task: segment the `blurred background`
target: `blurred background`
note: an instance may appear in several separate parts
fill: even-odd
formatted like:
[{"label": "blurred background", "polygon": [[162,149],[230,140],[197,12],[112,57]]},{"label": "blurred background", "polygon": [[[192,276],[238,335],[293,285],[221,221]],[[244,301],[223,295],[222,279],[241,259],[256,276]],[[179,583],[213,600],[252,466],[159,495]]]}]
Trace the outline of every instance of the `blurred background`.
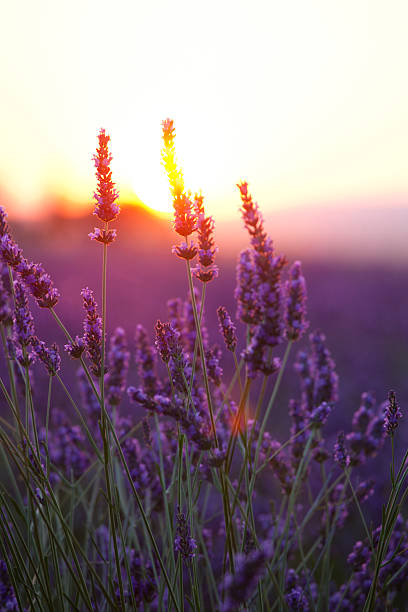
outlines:
[{"label": "blurred background", "polygon": [[[91,286],[100,300],[101,248],[86,237],[94,225],[92,197],[95,182],[92,158],[101,126],[111,135],[113,177],[121,194],[122,212],[117,222],[118,240],[109,250],[108,330],[122,324],[132,341],[135,325],[141,321],[151,332],[156,318],[166,318],[166,299],[187,293],[184,265],[170,251],[177,238],[171,229],[171,201],[161,160],[161,121],[168,116],[175,120],[177,153],[189,189],[203,192],[208,213],[215,215],[220,277],[209,285],[206,312],[212,341],[219,341],[214,309],[222,303],[234,313],[235,257],[248,241],[240,219],[237,181],[247,180],[278,251],[303,262],[308,285],[311,329],[322,328],[341,374],[338,423],[347,428],[362,391],[373,390],[381,402],[390,388],[395,388],[403,406],[408,405],[408,239],[407,107],[408,83],[403,67],[408,56],[406,31],[408,4],[403,0],[288,1],[161,1],[133,2],[23,0],[8,5],[3,14],[0,39],[2,91],[0,121],[0,202],[8,211],[13,233],[29,259],[43,261],[63,296],[57,307],[73,334],[81,332],[81,287]],[[38,330],[46,340],[64,342],[45,312],[38,312]],[[284,401],[280,408],[283,421],[287,411]]]}]

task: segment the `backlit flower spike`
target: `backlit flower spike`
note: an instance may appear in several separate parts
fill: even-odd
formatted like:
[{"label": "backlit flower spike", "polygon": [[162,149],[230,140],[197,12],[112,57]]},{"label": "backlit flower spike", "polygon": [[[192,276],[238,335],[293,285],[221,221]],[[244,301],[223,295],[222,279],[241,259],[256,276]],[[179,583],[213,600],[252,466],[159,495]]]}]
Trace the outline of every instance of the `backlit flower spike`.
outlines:
[{"label": "backlit flower spike", "polygon": [[197,216],[198,246],[199,248],[198,253],[200,266],[193,270],[194,274],[200,281],[205,283],[210,281],[218,276],[218,268],[214,263],[215,255],[219,248],[215,246],[213,234],[215,225],[213,218],[205,215],[202,196],[196,196],[195,205]]},{"label": "backlit flower spike", "polygon": [[[186,192],[184,184],[183,174],[177,163],[174,143],[175,133],[173,120],[167,119],[162,121],[163,139],[162,162],[169,180],[170,189],[173,200],[174,216],[174,228],[177,233],[186,239],[197,229],[197,216],[193,202],[191,198],[191,194]],[[197,251],[193,244],[187,245],[187,240],[185,244],[173,248],[173,250],[180,258],[191,259],[195,257]]]},{"label": "backlit flower spike", "polygon": [[[108,223],[116,219],[120,211],[120,207],[116,201],[119,197],[119,193],[112,179],[112,172],[110,166],[112,159],[108,146],[110,140],[110,136],[106,134],[104,129],[101,129],[98,136],[99,145],[96,154],[93,158],[96,169],[97,187],[93,196],[96,201],[95,208],[93,214],[99,218],[103,223]],[[94,232],[89,234],[90,238],[105,244],[110,244],[116,238],[116,230],[112,230],[95,228]]]},{"label": "backlit flower spike", "polygon": [[237,185],[239,189],[242,202],[242,206],[240,210],[246,228],[251,237],[251,242],[254,249],[258,250],[262,248],[267,239],[267,235],[264,229],[263,222],[263,218],[258,205],[253,199],[251,195],[248,191],[248,182],[242,182]]}]

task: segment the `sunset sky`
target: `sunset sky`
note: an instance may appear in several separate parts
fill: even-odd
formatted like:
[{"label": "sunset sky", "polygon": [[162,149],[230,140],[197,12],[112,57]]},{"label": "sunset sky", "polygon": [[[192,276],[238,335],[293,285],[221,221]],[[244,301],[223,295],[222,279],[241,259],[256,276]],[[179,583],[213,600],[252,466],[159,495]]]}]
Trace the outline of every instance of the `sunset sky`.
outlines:
[{"label": "sunset sky", "polygon": [[203,190],[209,211],[224,219],[236,211],[239,198],[235,183],[245,178],[265,211],[293,206],[318,205],[402,205],[408,202],[408,81],[406,67],[408,56],[408,4],[406,0],[214,1],[158,1],[24,0],[3,5],[1,31],[0,196],[11,214],[41,213],[53,198],[63,199],[72,210],[90,203],[95,183],[92,159],[100,126],[111,134],[114,178],[125,200],[137,196],[153,208],[165,210],[171,204],[160,160],[161,120],[169,116],[175,120],[177,153],[189,188]]}]

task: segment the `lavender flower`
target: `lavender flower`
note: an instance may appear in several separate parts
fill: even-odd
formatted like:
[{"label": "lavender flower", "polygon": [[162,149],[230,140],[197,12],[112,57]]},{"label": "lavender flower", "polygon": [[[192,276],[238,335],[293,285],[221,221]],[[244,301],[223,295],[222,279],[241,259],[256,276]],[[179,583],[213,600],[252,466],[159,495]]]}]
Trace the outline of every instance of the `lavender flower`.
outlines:
[{"label": "lavender flower", "polygon": [[95,227],[93,232],[89,233],[88,236],[93,240],[100,242],[100,243],[109,245],[116,239],[117,235],[117,229],[103,229]]},{"label": "lavender flower", "polygon": [[243,322],[251,325],[259,323],[261,316],[261,309],[257,294],[256,287],[255,269],[251,250],[248,249],[241,252],[237,266],[237,284],[235,292],[235,297],[237,301],[237,318]]},{"label": "lavender flower", "polygon": [[271,555],[271,546],[268,541],[264,541],[259,549],[254,550],[247,555],[238,553],[235,558],[235,573],[226,575],[223,582],[223,587],[226,591],[226,598],[222,608],[222,612],[235,612],[244,602],[250,598],[265,570],[267,562]]},{"label": "lavender flower", "polygon": [[252,198],[248,191],[248,182],[242,182],[237,185],[239,189],[242,202],[242,208],[240,209],[244,222],[245,226],[251,237],[252,244],[255,250],[262,248],[265,243],[267,236],[263,226],[263,219],[257,203]]},{"label": "lavender flower", "polygon": [[48,445],[50,458],[54,466],[63,472],[64,475],[69,478],[73,477],[77,478],[84,473],[90,462],[90,453],[85,448],[85,436],[79,426],[70,423],[65,414],[58,410],[53,412],[53,427],[49,430]]},{"label": "lavender flower", "polygon": [[290,279],[286,284],[286,294],[287,298],[285,315],[286,327],[286,334],[289,340],[298,340],[303,336],[308,326],[306,319],[306,310],[305,306],[306,298],[306,283],[301,268],[301,262],[295,261],[290,270]]},{"label": "lavender flower", "polygon": [[202,197],[199,201],[200,205],[197,223],[198,239],[199,250],[198,253],[200,266],[192,271],[201,282],[209,282],[218,276],[218,268],[214,263],[215,255],[218,249],[215,245],[213,236],[214,228],[214,220],[211,216],[206,217],[202,205]]},{"label": "lavender flower", "polygon": [[4,208],[0,206],[0,236],[2,236],[8,233],[7,214]]},{"label": "lavender flower", "polygon": [[182,348],[179,341],[179,334],[171,327],[170,323],[162,323],[158,320],[155,326],[156,336],[155,344],[160,355],[164,363],[168,363],[171,357],[177,369],[183,369],[185,363]]},{"label": "lavender flower", "polygon": [[277,440],[271,440],[268,445],[268,453],[272,456],[269,462],[269,464],[275,475],[279,480],[283,493],[289,495],[292,489],[294,480],[294,473],[292,467],[284,453],[282,446]]},{"label": "lavender flower", "polygon": [[86,317],[84,321],[84,341],[86,350],[89,358],[92,364],[91,369],[95,376],[101,376],[101,358],[102,336],[102,320],[97,311],[97,305],[94,298],[93,291],[86,287],[81,291],[81,295],[83,298],[83,305],[86,312]]},{"label": "lavender flower", "polygon": [[217,309],[217,313],[219,322],[219,327],[224,339],[227,349],[233,352],[235,351],[237,344],[236,327],[232,321],[230,316],[225,307],[221,306]]},{"label": "lavender flower", "polygon": [[370,552],[368,547],[361,541],[357,541],[354,546],[352,552],[348,555],[347,559],[347,563],[352,566],[353,570],[357,570],[361,568],[365,564],[369,563],[370,557]]},{"label": "lavender flower", "polygon": [[310,415],[310,421],[313,426],[319,429],[327,420],[332,408],[330,404],[326,402],[322,402],[320,405],[313,409]]},{"label": "lavender flower", "polygon": [[177,534],[174,541],[174,545],[175,551],[180,553],[184,561],[189,561],[195,557],[195,551],[197,548],[197,544],[194,538],[191,537],[189,528],[185,514],[182,513],[178,507],[176,518],[177,522],[176,532]]},{"label": "lavender flower", "polygon": [[2,610],[9,612],[17,612],[19,608],[18,602],[8,573],[7,566],[4,560],[0,558],[0,605]]},{"label": "lavender flower", "polygon": [[211,426],[207,415],[191,411],[187,412],[184,401],[178,397],[173,400],[166,396],[157,393],[154,397],[149,397],[142,389],[131,386],[127,391],[130,400],[135,403],[141,406],[150,412],[169,417],[173,419],[181,425],[189,441],[197,446],[200,450],[205,451],[211,449],[215,440],[211,434]]},{"label": "lavender flower", "polygon": [[51,308],[56,305],[60,296],[59,292],[54,286],[49,274],[45,272],[45,271],[41,264],[37,264],[33,262],[28,262],[25,258],[21,258],[21,260],[17,266],[16,269],[21,279],[28,289],[40,307],[45,308]]},{"label": "lavender flower", "polygon": [[310,608],[306,597],[303,589],[299,585],[290,590],[285,596],[286,602],[290,611],[293,612],[307,612]]},{"label": "lavender flower", "polygon": [[[97,184],[97,188],[93,195],[96,202],[94,213],[100,220],[107,223],[117,218],[120,211],[119,205],[115,202],[118,198],[119,194],[112,181],[112,173],[110,167],[112,156],[109,151],[108,144],[111,138],[106,134],[104,129],[101,129],[98,136],[99,146],[97,149],[97,154],[93,156],[96,169]],[[90,235],[92,239],[98,239],[103,236],[96,228],[95,233]],[[109,236],[113,240],[114,236],[103,234],[106,240]]]},{"label": "lavender flower", "polygon": [[338,377],[335,371],[335,364],[328,349],[325,344],[326,337],[322,332],[316,331],[310,335],[310,339],[313,351],[312,356],[312,361],[314,372],[314,379],[313,402],[315,407],[324,402],[331,403],[337,401],[338,381]]},{"label": "lavender flower", "polygon": [[75,340],[64,345],[64,349],[72,358],[76,359],[80,359],[85,349],[85,341],[83,337],[76,336]]},{"label": "lavender flower", "polygon": [[206,364],[208,376],[211,381],[217,386],[220,386],[222,382],[222,377],[223,371],[220,365],[221,352],[218,346],[214,346],[212,349],[208,349],[205,354]]},{"label": "lavender flower", "polygon": [[391,390],[388,395],[388,403],[387,407],[385,411],[384,424],[384,428],[388,436],[393,436],[399,424],[399,421],[402,417],[402,413],[397,403],[396,398],[395,392]]},{"label": "lavender flower", "polygon": [[352,431],[347,436],[351,451],[351,465],[357,465],[363,463],[369,458],[374,457],[379,451],[383,445],[386,434],[384,427],[384,418],[382,414],[378,414],[375,399],[371,393],[363,393],[361,399],[361,404],[359,409],[354,413],[352,423]]},{"label": "lavender flower", "polygon": [[11,326],[13,322],[12,315],[12,304],[10,288],[10,284],[7,266],[0,260],[0,322],[5,326]]},{"label": "lavender flower", "polygon": [[187,242],[183,242],[183,243],[173,246],[172,252],[182,259],[188,260],[188,261],[193,259],[196,257],[198,250],[194,243],[187,244]]},{"label": "lavender flower", "polygon": [[17,358],[22,365],[30,365],[34,360],[34,355],[29,347],[35,334],[33,317],[29,308],[27,296],[22,284],[18,281],[14,281],[15,307],[13,319],[13,342],[15,351]]},{"label": "lavender flower", "polygon": [[174,227],[176,232],[185,238],[194,232],[196,228],[196,215],[193,209],[193,204],[189,196],[185,193],[183,176],[182,172],[178,166],[176,160],[174,138],[175,140],[175,132],[173,120],[167,119],[162,122],[163,132],[163,142],[162,157],[163,165],[167,174],[173,199],[174,215]]},{"label": "lavender flower", "polygon": [[48,348],[45,343],[34,336],[31,340],[31,344],[37,357],[44,363],[50,376],[55,376],[60,369],[61,363],[61,358],[59,353],[59,349],[56,343],[54,343]]},{"label": "lavender flower", "polygon": [[23,256],[22,251],[10,236],[9,234],[3,234],[0,239],[0,255],[5,263],[9,265],[13,268],[15,268],[21,263]]},{"label": "lavender flower", "polygon": [[[283,301],[281,277],[281,272],[286,263],[285,257],[274,254],[273,244],[263,228],[263,220],[257,204],[249,193],[247,183],[240,183],[239,186],[242,203],[241,210],[245,225],[250,235],[254,253],[254,273],[250,281],[250,298],[259,312],[259,322],[253,334],[249,345],[242,355],[247,364],[247,373],[250,378],[254,378],[259,371],[269,376],[279,368],[277,360],[270,357],[270,349],[280,344],[283,340],[284,334],[282,312]],[[250,266],[251,260],[250,256],[245,256],[246,262]],[[237,298],[241,300],[241,291],[237,291]],[[242,268],[238,273],[241,277]]]},{"label": "lavender flower", "polygon": [[350,457],[347,452],[345,446],[345,436],[343,431],[340,431],[337,437],[337,440],[334,446],[334,461],[340,465],[340,467],[345,468],[350,465]]},{"label": "lavender flower", "polygon": [[145,443],[147,447],[151,448],[152,446],[152,438],[150,425],[149,420],[146,416],[142,421],[142,425],[143,437]]},{"label": "lavender flower", "polygon": [[109,372],[106,379],[107,395],[107,401],[112,405],[119,405],[126,386],[126,379],[129,366],[129,362],[130,354],[127,348],[127,344],[125,332],[121,327],[115,329],[110,341],[110,349],[108,354]]}]

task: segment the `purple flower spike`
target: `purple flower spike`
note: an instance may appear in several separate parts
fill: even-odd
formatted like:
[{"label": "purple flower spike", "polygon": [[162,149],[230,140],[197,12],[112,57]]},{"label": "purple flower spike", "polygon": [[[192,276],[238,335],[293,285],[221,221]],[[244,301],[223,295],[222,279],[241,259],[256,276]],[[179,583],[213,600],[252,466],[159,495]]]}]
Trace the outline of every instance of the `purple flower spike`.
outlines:
[{"label": "purple flower spike", "polygon": [[179,507],[176,518],[177,522],[176,535],[174,542],[175,551],[180,553],[184,561],[188,561],[194,558],[196,553],[197,545],[195,539],[190,536],[190,531],[185,514],[181,513]]},{"label": "purple flower spike", "polygon": [[84,338],[85,346],[88,356],[92,363],[91,369],[95,376],[99,377],[101,374],[101,357],[102,335],[102,320],[97,311],[97,307],[92,290],[87,287],[81,291],[81,295],[83,298],[83,305],[86,312],[86,317],[84,321]]},{"label": "purple flower spike", "polygon": [[54,288],[51,278],[45,271],[42,265],[33,262],[29,262],[23,257],[16,269],[22,280],[40,307],[45,308],[51,308],[57,304],[60,295],[58,290]]},{"label": "purple flower spike", "polygon": [[162,323],[158,320],[155,326],[156,338],[155,344],[160,355],[164,363],[168,363],[171,357],[176,367],[183,368],[185,363],[181,346],[179,340],[179,334],[172,327],[169,323]]},{"label": "purple flower spike", "polygon": [[286,602],[289,608],[290,612],[307,612],[310,608],[302,587],[298,586],[290,590],[285,596]]},{"label": "purple flower spike", "polygon": [[85,349],[85,342],[83,337],[76,336],[75,341],[68,343],[64,345],[64,349],[72,358],[76,359],[80,359]]},{"label": "purple flower spike", "polygon": [[340,431],[337,437],[337,440],[334,446],[334,460],[340,467],[345,468],[350,465],[350,457],[346,451],[345,442],[345,436],[343,431]]},{"label": "purple flower spike", "polygon": [[96,175],[98,183],[97,188],[94,194],[94,198],[96,202],[94,213],[102,222],[109,222],[117,218],[120,211],[119,205],[116,202],[119,194],[112,181],[112,173],[110,168],[110,164],[112,160],[112,156],[109,151],[108,144],[111,138],[106,134],[104,129],[101,129],[98,136],[99,146],[97,149],[97,154],[93,157],[96,169]]},{"label": "purple flower spike", "polygon": [[264,541],[259,549],[255,549],[247,555],[240,553],[235,556],[235,573],[226,575],[223,582],[223,586],[227,593],[226,598],[222,607],[222,612],[236,612],[240,607],[252,594],[255,589],[258,582],[266,570],[266,565],[272,553],[269,541]]},{"label": "purple flower spike", "polygon": [[54,342],[49,349],[44,342],[39,340],[35,335],[31,341],[34,351],[39,359],[43,362],[46,367],[48,372],[51,376],[55,376],[60,369],[61,364],[61,360],[58,347]]},{"label": "purple flower spike", "polygon": [[306,319],[306,309],[305,305],[307,292],[306,291],[306,283],[301,268],[301,262],[295,261],[290,270],[290,279],[286,284],[286,296],[287,296],[285,317],[287,338],[291,340],[298,340],[303,336],[308,326]]},{"label": "purple flower spike", "polygon": [[310,416],[310,421],[313,426],[318,428],[322,426],[327,420],[332,408],[330,404],[326,402],[322,402],[319,406],[313,409]]},{"label": "purple flower spike", "polygon": [[3,236],[8,233],[7,214],[4,208],[0,206],[0,236]]},{"label": "purple flower spike", "polygon": [[14,340],[22,347],[27,347],[31,342],[32,338],[34,335],[34,323],[32,315],[29,309],[27,296],[22,284],[18,281],[14,281],[15,302],[14,321]]},{"label": "purple flower spike", "polygon": [[22,255],[22,251],[9,235],[10,234],[4,234],[0,240],[0,254],[2,258],[5,263],[10,265],[12,268],[16,268],[21,262],[23,257]]},{"label": "purple flower spike", "polygon": [[237,284],[235,292],[235,297],[237,301],[237,311],[236,315],[238,319],[247,324],[254,324],[259,323],[261,315],[261,309],[256,290],[255,268],[250,248],[241,252],[237,267]]},{"label": "purple flower spike", "polygon": [[263,226],[263,219],[257,203],[252,198],[248,191],[248,182],[243,182],[237,185],[239,189],[242,202],[241,214],[246,228],[251,237],[251,242],[255,250],[263,246],[267,238],[267,235]]},{"label": "purple flower spike", "polygon": [[198,212],[198,219],[197,224],[199,249],[198,253],[200,266],[193,270],[196,277],[204,283],[212,280],[218,276],[218,268],[214,263],[215,255],[218,249],[215,245],[213,236],[215,224],[213,218],[204,214],[203,201],[203,197],[196,197],[196,208]]},{"label": "purple flower spike", "polygon": [[318,406],[323,402],[334,402],[337,400],[338,380],[338,376],[335,371],[335,364],[328,349],[325,344],[326,336],[318,330],[310,335],[310,339],[313,349],[312,359],[314,372],[314,385],[313,400],[314,406]]},{"label": "purple flower spike", "polygon": [[15,592],[10,579],[8,572],[7,566],[4,560],[0,558],[0,584],[1,602],[3,610],[11,612],[17,612],[20,608],[19,604],[16,597]]},{"label": "purple flower spike", "polygon": [[384,424],[384,428],[388,436],[393,436],[399,424],[399,421],[402,417],[402,413],[397,403],[396,398],[395,392],[391,390],[388,396],[388,403],[387,407],[385,411]]},{"label": "purple flower spike", "polygon": [[234,352],[236,348],[237,344],[236,327],[232,321],[230,316],[225,307],[221,306],[217,309],[220,330],[224,338],[225,344],[228,350]]},{"label": "purple flower spike", "polygon": [[110,349],[108,354],[109,372],[106,380],[107,392],[107,399],[110,405],[119,405],[126,386],[126,380],[129,364],[130,353],[127,348],[126,336],[124,331],[121,327],[117,327],[110,341]]}]

